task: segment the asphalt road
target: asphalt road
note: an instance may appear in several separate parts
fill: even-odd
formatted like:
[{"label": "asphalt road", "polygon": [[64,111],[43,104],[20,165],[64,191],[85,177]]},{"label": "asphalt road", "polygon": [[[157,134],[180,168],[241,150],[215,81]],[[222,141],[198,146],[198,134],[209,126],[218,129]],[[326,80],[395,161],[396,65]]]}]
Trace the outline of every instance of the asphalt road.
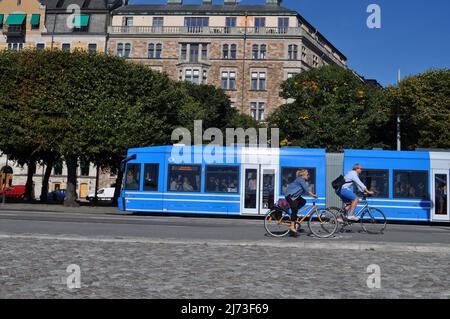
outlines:
[{"label": "asphalt road", "polygon": [[242,241],[269,240],[278,241],[282,240],[289,241],[356,241],[390,243],[401,243],[428,244],[433,243],[450,244],[450,226],[404,225],[389,225],[383,235],[370,235],[362,232],[360,225],[353,225],[344,233],[339,233],[332,239],[317,239],[308,235],[307,225],[302,226],[304,230],[299,238],[291,238],[277,239],[267,236],[261,219],[180,217],[170,216],[148,216],[125,214],[93,214],[77,212],[47,212],[28,210],[16,210],[0,209],[0,233],[17,234],[75,235],[80,236],[134,237],[187,240],[223,240]]}]

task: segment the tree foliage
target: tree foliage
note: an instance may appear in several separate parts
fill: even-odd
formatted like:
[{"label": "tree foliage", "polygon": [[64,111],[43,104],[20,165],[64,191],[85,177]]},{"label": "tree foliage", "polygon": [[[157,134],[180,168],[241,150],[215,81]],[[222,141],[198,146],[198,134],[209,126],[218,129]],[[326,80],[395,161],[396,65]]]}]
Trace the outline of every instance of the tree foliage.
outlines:
[{"label": "tree foliage", "polygon": [[292,145],[304,147],[322,147],[332,151],[342,148],[366,148],[383,146],[385,142],[382,136],[377,134],[389,119],[390,115],[389,105],[386,100],[386,96],[382,90],[373,86],[364,84],[351,70],[332,66],[328,66],[303,72],[283,83],[282,88],[282,96],[288,101],[271,115],[268,121],[270,126],[280,128],[280,136],[283,145]]},{"label": "tree foliage", "polygon": [[397,86],[393,86],[388,88],[392,108],[393,112],[399,111],[401,122],[401,130],[402,144],[404,149],[428,148],[439,148],[450,149],[450,69],[445,70],[431,70],[416,76],[412,76],[405,79]]},{"label": "tree foliage", "polygon": [[[57,50],[26,50],[19,53],[5,51],[0,54],[0,121],[0,149],[20,162],[39,161],[51,163],[60,156],[68,163],[68,192],[66,204],[73,205],[75,197],[77,161],[81,159],[89,161],[103,168],[117,169],[129,148],[144,146],[169,144],[172,130],[178,126],[190,127],[194,120],[204,120],[205,127],[213,126],[223,128],[230,122],[239,120],[239,116],[231,107],[228,99],[222,90],[209,86],[199,86],[172,81],[167,75],[153,71],[142,65],[128,63],[125,59],[99,54],[90,54],[80,51],[70,53]],[[117,182],[119,188],[121,180],[119,175]]]}]

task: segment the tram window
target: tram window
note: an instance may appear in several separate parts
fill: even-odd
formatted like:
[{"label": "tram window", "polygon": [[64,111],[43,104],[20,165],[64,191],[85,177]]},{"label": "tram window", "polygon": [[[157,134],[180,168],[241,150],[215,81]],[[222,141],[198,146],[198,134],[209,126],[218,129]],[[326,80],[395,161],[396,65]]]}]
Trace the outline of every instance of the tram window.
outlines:
[{"label": "tram window", "polygon": [[364,169],[360,176],[361,181],[367,186],[369,190],[375,193],[372,197],[383,198],[389,198],[389,172],[390,171],[386,170]]},{"label": "tram window", "polygon": [[158,175],[159,165],[157,164],[145,164],[144,167],[144,183],[143,190],[146,191],[157,191],[158,189]]},{"label": "tram window", "polygon": [[181,192],[200,192],[201,182],[201,165],[169,165],[169,175],[168,173],[169,180],[168,187],[168,191]]},{"label": "tram window", "polygon": [[394,198],[427,198],[428,184],[428,171],[402,171],[398,170],[394,172]]},{"label": "tram window", "polygon": [[126,179],[125,189],[128,190],[139,190],[140,188],[140,170],[141,164],[127,164]]},{"label": "tram window", "polygon": [[316,193],[316,169],[314,168],[292,167],[285,167],[283,168],[282,169],[282,175],[281,177],[282,181],[281,185],[282,189],[282,195],[285,195],[285,191],[287,187],[287,185],[293,182],[296,178],[296,172],[300,170],[304,169],[308,170],[310,177],[309,181],[307,181],[307,182],[309,186],[309,191],[313,193]]},{"label": "tram window", "polygon": [[235,166],[206,166],[206,192],[219,193],[237,193],[239,188],[239,182],[238,184],[239,174],[239,167]]}]

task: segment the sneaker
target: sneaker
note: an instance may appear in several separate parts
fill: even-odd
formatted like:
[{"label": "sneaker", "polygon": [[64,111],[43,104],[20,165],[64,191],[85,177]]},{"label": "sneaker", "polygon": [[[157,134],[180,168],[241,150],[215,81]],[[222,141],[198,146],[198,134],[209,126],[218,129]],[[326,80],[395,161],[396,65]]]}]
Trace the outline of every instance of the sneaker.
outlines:
[{"label": "sneaker", "polygon": [[359,221],[359,218],[355,216],[349,216],[347,219],[347,220],[357,222]]}]

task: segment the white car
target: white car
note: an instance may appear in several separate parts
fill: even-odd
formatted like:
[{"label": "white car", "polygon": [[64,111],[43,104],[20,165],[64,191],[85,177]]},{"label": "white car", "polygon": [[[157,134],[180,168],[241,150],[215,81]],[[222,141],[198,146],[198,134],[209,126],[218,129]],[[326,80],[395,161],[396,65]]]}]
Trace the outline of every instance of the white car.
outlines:
[{"label": "white car", "polygon": [[[111,188],[113,187],[109,188],[102,188],[97,191],[97,197],[99,201],[112,201],[114,197],[115,188]],[[90,192],[86,198],[89,201],[93,201],[95,198],[95,194],[93,191],[91,194]]]}]

